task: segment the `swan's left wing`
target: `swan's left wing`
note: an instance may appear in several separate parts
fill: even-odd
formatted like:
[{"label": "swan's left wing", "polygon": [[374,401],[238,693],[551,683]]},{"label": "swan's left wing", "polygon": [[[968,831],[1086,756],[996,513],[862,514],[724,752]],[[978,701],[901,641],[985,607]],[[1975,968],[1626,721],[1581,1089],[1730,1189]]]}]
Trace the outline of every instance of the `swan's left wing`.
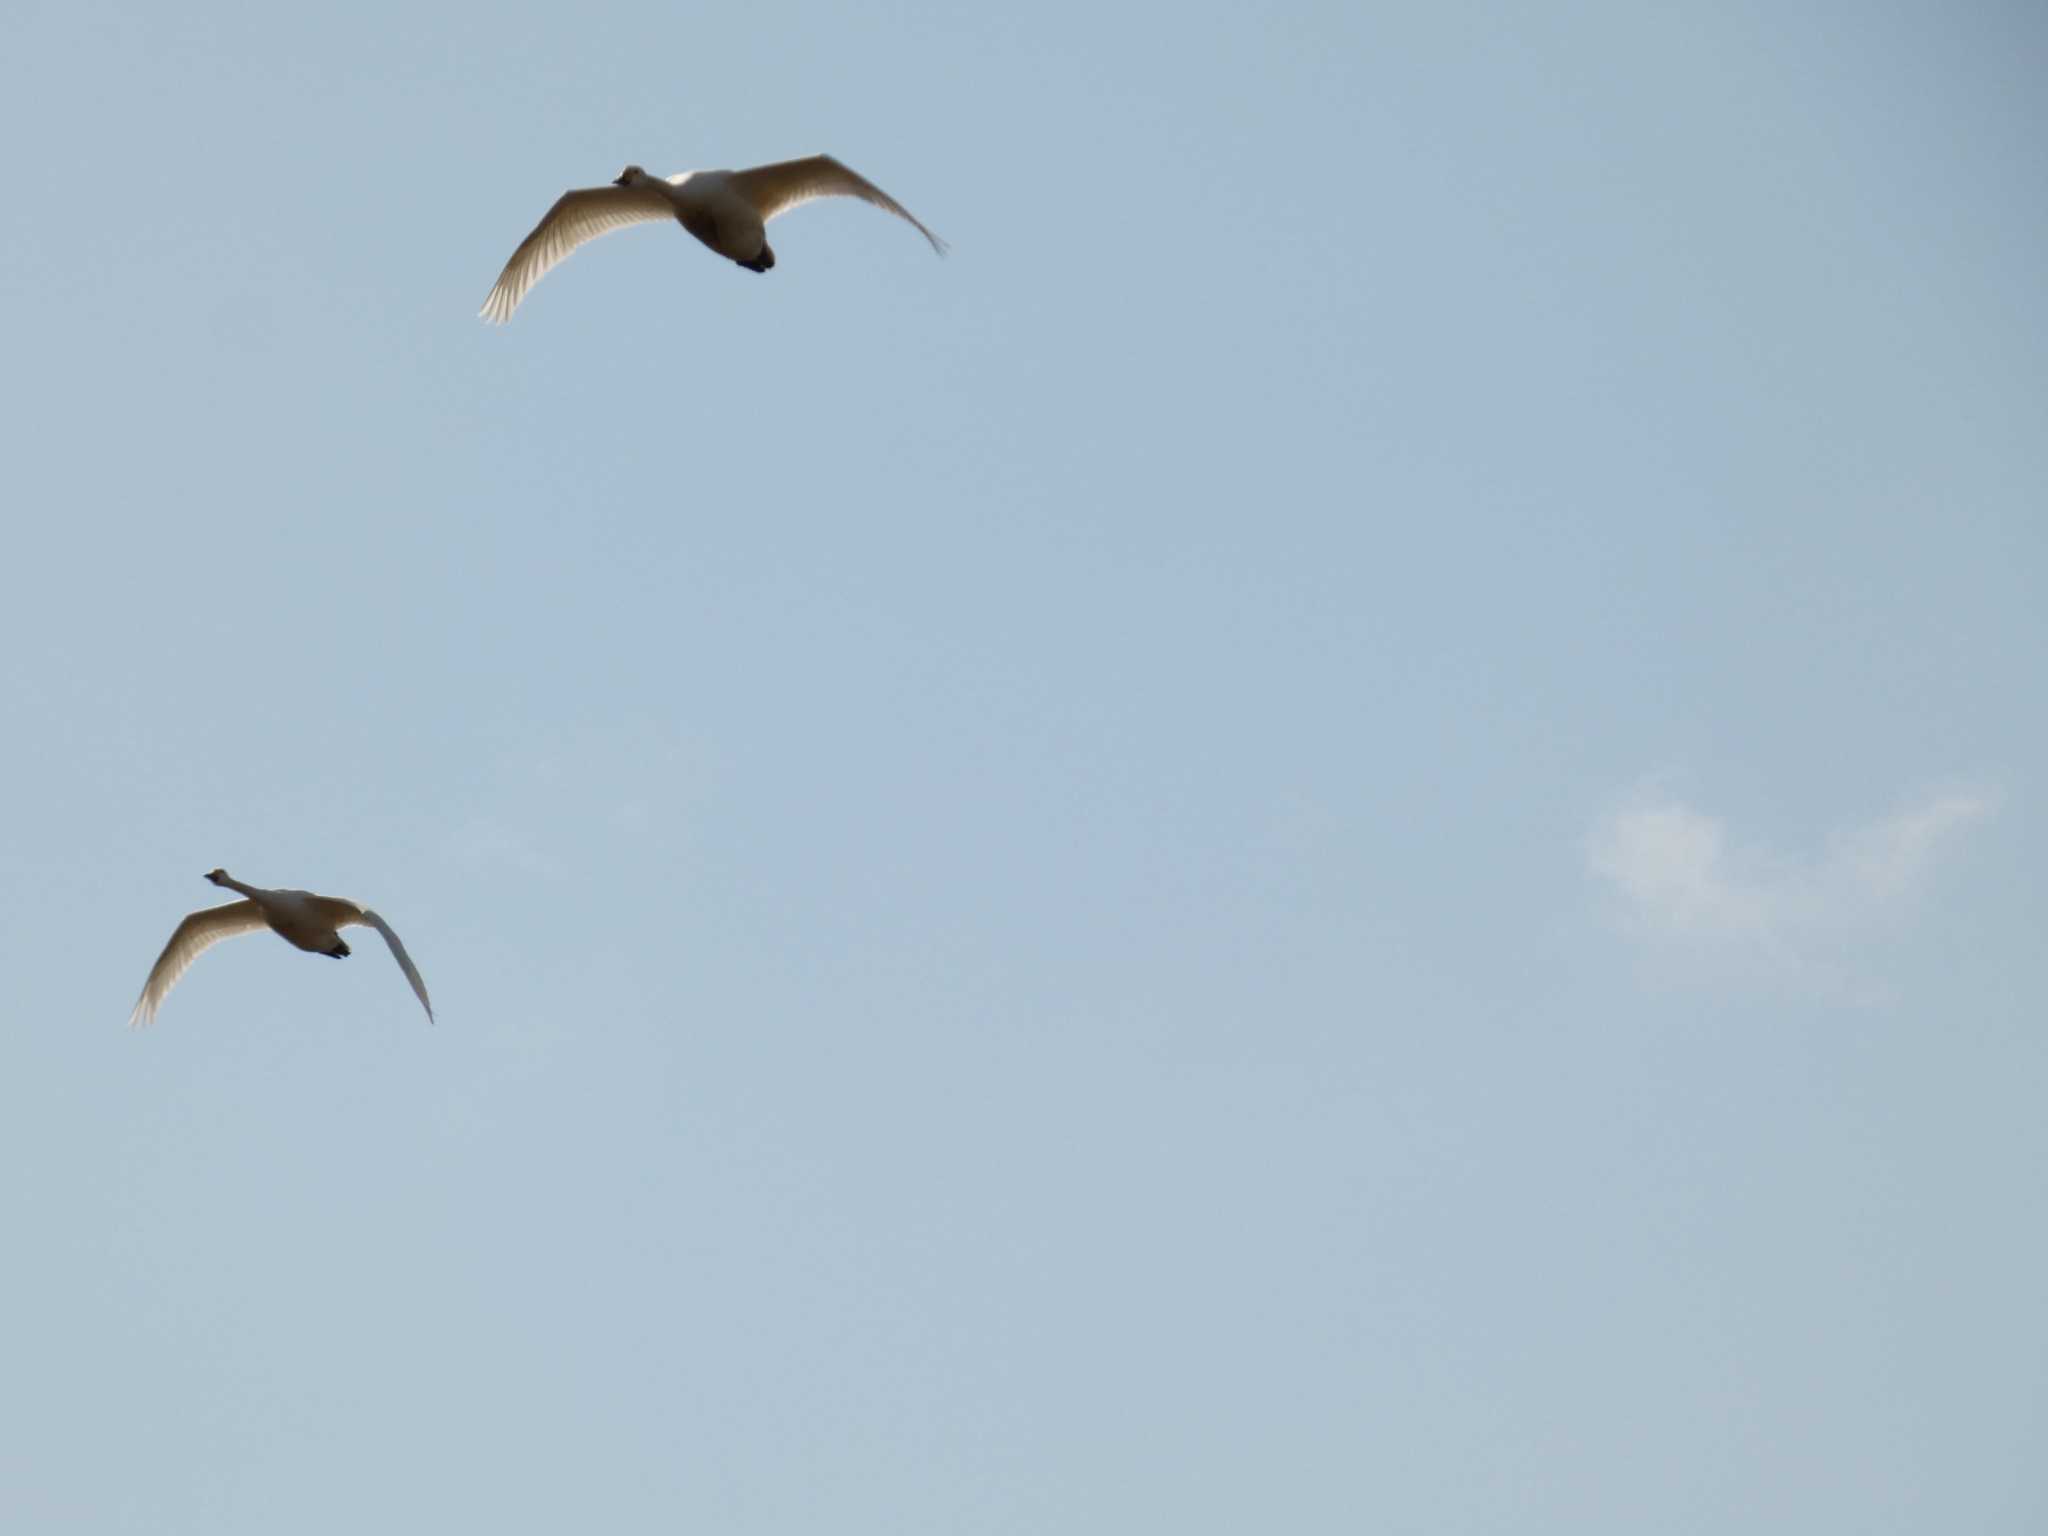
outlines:
[{"label": "swan's left wing", "polygon": [[641,187],[619,187],[615,185],[573,190],[563,195],[513,253],[480,312],[480,317],[497,324],[506,324],[527,292],[550,270],[580,246],[620,227],[674,217],[674,207],[663,194]]},{"label": "swan's left wing", "polygon": [[808,201],[831,196],[852,196],[904,219],[920,231],[939,254],[944,255],[948,245],[891,196],[829,155],[818,156],[731,172],[730,184],[746,198],[766,221]]},{"label": "swan's left wing", "polygon": [[374,910],[358,909],[353,922],[372,927],[382,935],[432,1023],[433,1013],[425,984],[396,932]]},{"label": "swan's left wing", "polygon": [[202,953],[225,938],[266,928],[266,921],[254,900],[244,900],[195,912],[181,920],[150,972],[128,1022],[132,1028],[151,1024],[169,991]]}]

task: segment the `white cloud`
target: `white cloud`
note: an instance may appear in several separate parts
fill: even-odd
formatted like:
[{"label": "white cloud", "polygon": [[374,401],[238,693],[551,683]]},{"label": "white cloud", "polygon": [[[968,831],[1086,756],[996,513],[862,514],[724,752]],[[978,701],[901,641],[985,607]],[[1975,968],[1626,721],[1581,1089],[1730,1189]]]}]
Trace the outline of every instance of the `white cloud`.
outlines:
[{"label": "white cloud", "polygon": [[1643,941],[1690,957],[1762,969],[1822,974],[1837,969],[1844,946],[1896,924],[1923,888],[1935,860],[1963,830],[1996,814],[1998,799],[1989,792],[1957,789],[1942,792],[1874,823],[1835,835],[1818,854],[1790,855],[1732,837],[1725,823],[1666,793],[1643,790],[1597,822],[1585,844],[1589,871],[1610,889],[1623,928]]}]

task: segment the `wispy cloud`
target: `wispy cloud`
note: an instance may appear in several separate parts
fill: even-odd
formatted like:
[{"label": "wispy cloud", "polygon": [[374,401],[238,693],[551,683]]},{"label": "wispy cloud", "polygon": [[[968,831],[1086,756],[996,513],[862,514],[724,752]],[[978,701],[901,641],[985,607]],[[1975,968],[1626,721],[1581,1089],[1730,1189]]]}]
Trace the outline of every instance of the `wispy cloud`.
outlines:
[{"label": "wispy cloud", "polygon": [[1846,946],[1896,925],[1910,909],[1938,858],[1964,830],[1997,814],[1999,796],[1982,789],[1947,789],[1873,823],[1837,832],[1817,852],[1786,852],[1734,836],[1725,823],[1667,792],[1644,788],[1597,821],[1586,842],[1587,869],[1610,890],[1619,923],[1637,939],[1693,961],[1823,978],[1842,969]]},{"label": "wispy cloud", "polygon": [[690,742],[678,733],[638,718],[549,735],[511,748],[492,764],[472,793],[464,814],[450,826],[450,847],[459,858],[554,878],[599,857],[628,861],[668,857],[687,840],[688,813],[701,772]]}]

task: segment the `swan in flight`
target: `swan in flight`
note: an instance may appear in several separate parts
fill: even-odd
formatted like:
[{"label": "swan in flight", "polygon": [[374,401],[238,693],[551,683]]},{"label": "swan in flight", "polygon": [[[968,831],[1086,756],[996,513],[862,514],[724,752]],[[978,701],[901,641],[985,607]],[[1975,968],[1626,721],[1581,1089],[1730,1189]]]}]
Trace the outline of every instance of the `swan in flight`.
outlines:
[{"label": "swan in flight", "polygon": [[622,226],[673,219],[712,251],[755,273],[766,273],[776,262],[765,236],[765,223],[790,209],[822,197],[845,196],[861,199],[911,223],[942,256],[947,244],[886,193],[832,157],[821,155],[746,169],[682,172],[664,181],[631,164],[609,185],[565,192],[511,256],[479,315],[489,321],[503,325],[539,279],[583,244]]},{"label": "swan in flight", "polygon": [[178,926],[151,970],[129,1021],[131,1027],[152,1023],[167,994],[199,955],[223,939],[267,927],[299,949],[343,959],[352,952],[336,930],[349,925],[366,925],[380,932],[429,1017],[433,1017],[426,987],[397,934],[378,914],[349,901],[298,890],[271,890],[248,886],[218,868],[204,877],[212,883],[242,893],[244,900],[191,913]]}]

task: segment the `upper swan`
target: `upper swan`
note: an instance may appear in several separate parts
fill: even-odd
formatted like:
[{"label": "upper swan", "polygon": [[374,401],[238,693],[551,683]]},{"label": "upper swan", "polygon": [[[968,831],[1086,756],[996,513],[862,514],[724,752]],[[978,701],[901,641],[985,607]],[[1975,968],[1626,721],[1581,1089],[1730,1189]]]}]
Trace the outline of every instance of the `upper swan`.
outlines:
[{"label": "upper swan", "polygon": [[626,224],[673,219],[707,247],[751,271],[764,273],[776,263],[765,237],[766,222],[806,201],[829,196],[857,197],[909,221],[943,256],[947,244],[881,189],[828,155],[817,156],[745,169],[684,172],[662,181],[631,164],[608,186],[567,191],[513,253],[479,313],[486,321],[505,324],[534,284],[581,245]]}]

